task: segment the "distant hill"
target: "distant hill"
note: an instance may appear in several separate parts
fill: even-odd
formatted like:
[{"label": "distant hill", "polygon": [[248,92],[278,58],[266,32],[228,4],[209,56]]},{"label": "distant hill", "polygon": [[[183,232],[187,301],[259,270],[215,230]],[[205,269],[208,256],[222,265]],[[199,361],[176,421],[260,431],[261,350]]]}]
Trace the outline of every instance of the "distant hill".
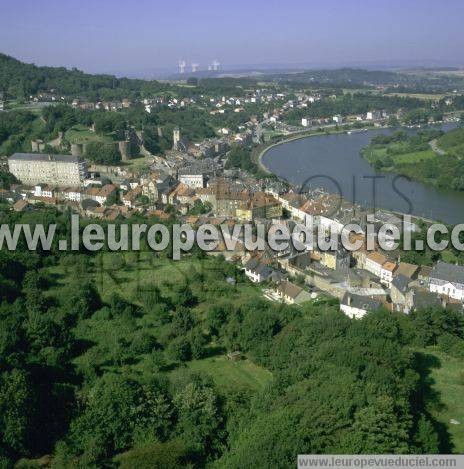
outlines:
[{"label": "distant hill", "polygon": [[74,68],[70,70],[63,67],[55,67],[37,66],[33,64],[27,64],[7,55],[0,53],[0,89],[7,98],[22,98],[40,92],[53,92],[57,94],[92,97],[105,97],[109,99],[121,97],[127,97],[142,90],[155,91],[162,89],[163,85],[156,81],[148,81],[136,79],[118,78],[112,75],[96,75],[88,74]]}]

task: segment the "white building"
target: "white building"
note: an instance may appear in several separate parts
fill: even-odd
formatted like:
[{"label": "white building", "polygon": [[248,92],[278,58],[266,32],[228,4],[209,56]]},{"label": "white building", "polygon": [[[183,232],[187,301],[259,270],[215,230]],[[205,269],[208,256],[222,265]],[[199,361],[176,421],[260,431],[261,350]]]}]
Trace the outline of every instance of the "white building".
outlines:
[{"label": "white building", "polygon": [[350,318],[359,319],[363,317],[369,311],[375,311],[381,307],[380,301],[374,299],[366,296],[357,295],[347,292],[346,292],[343,297],[340,303],[340,310]]},{"label": "white building", "polygon": [[244,266],[244,270],[246,275],[252,282],[256,283],[260,283],[267,280],[271,276],[272,272],[273,272],[271,268],[266,265],[259,262],[254,259],[250,259]]},{"label": "white building", "polygon": [[68,155],[55,155],[28,153],[16,153],[8,159],[9,172],[13,174],[16,178],[26,185],[47,184],[54,186],[63,187],[73,186],[78,187],[82,185],[87,175],[87,167],[85,161],[76,156]]},{"label": "white building", "polygon": [[204,188],[205,184],[204,174],[200,171],[193,169],[186,168],[178,170],[178,180],[189,187],[194,188]]},{"label": "white building", "polygon": [[387,260],[385,256],[379,253],[374,251],[367,256],[364,265],[365,270],[366,270],[378,277],[381,277],[382,267]]},{"label": "white building", "polygon": [[39,197],[52,198],[53,196],[53,189],[47,185],[43,184],[39,184],[34,187],[34,196]]},{"label": "white building", "polygon": [[457,300],[464,301],[464,266],[455,265],[439,261],[433,268],[431,274],[430,273],[429,287],[430,292],[445,296]]},{"label": "white building", "polygon": [[390,288],[393,280],[393,274],[397,267],[397,263],[386,261],[382,266],[380,272],[380,282]]},{"label": "white building", "polygon": [[75,188],[68,188],[64,190],[63,191],[63,198],[70,201],[79,202],[79,204],[82,200],[82,193],[79,189]]}]

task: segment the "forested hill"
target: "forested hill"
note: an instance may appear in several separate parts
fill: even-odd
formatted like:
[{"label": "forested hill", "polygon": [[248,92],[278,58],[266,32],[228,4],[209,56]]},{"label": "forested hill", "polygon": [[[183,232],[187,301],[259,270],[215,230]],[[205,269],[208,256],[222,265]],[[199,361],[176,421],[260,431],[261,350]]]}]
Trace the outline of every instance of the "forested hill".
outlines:
[{"label": "forested hill", "polygon": [[162,90],[164,86],[156,81],[149,81],[134,79],[120,78],[110,75],[94,74],[88,74],[74,68],[70,70],[63,67],[50,67],[24,63],[12,57],[0,53],[0,90],[9,98],[21,98],[33,95],[40,91],[49,91],[53,90],[58,94],[77,96],[81,95],[91,98],[104,98],[108,99],[126,97],[138,92],[154,92]]}]

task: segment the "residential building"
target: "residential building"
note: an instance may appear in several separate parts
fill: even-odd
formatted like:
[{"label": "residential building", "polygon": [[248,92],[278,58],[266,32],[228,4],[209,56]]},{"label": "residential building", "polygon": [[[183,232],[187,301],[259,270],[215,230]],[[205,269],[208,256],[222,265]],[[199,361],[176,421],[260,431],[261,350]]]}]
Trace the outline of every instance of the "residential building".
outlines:
[{"label": "residential building", "polygon": [[268,265],[261,263],[252,257],[244,266],[244,270],[246,275],[252,282],[256,283],[260,283],[269,279],[273,273],[273,269],[268,266]]},{"label": "residential building", "polygon": [[396,274],[391,283],[390,292],[390,297],[395,309],[402,312],[409,313],[411,306],[411,302],[409,284],[411,283],[411,279],[402,274]]},{"label": "residential building", "polygon": [[348,270],[350,266],[351,259],[351,255],[350,251],[346,250],[341,243],[340,243],[336,249],[331,249],[321,252],[321,264],[333,270]]},{"label": "residential building", "polygon": [[117,187],[112,184],[107,184],[101,188],[97,187],[88,188],[83,195],[83,199],[89,199],[93,200],[97,202],[101,205],[103,205],[107,202],[110,197],[116,195],[117,191]]},{"label": "residential building", "polygon": [[388,287],[390,287],[391,283],[393,279],[393,273],[394,273],[397,266],[395,262],[387,261],[381,266],[380,275],[380,282]]},{"label": "residential building", "polygon": [[454,299],[462,301],[464,300],[464,266],[457,265],[439,261],[433,268],[430,274],[429,287],[430,292],[445,296]]},{"label": "residential building", "polygon": [[375,299],[365,296],[357,295],[346,291],[340,303],[340,310],[349,317],[357,319],[362,318],[367,312],[376,311],[382,306],[381,302]]},{"label": "residential building", "polygon": [[300,304],[307,301],[311,300],[311,296],[309,293],[299,286],[287,281],[282,282],[276,287],[275,291],[278,297],[282,299],[285,303],[292,304]]},{"label": "residential building", "polygon": [[387,261],[387,258],[382,254],[376,251],[372,251],[366,258],[364,264],[364,268],[378,277],[380,277],[383,264]]},{"label": "residential building", "polygon": [[205,187],[205,178],[204,173],[200,170],[193,168],[183,168],[178,171],[178,180],[189,187],[197,188],[201,188]]},{"label": "residential building", "polygon": [[26,153],[14,153],[8,160],[8,168],[11,173],[24,184],[33,185],[42,183],[60,187],[67,187],[71,186],[80,187],[87,175],[87,167],[85,162],[79,156]]},{"label": "residential building", "polygon": [[398,266],[395,272],[395,275],[403,275],[410,279],[414,279],[418,277],[417,276],[419,270],[419,266],[417,265],[404,262],[399,262]]}]

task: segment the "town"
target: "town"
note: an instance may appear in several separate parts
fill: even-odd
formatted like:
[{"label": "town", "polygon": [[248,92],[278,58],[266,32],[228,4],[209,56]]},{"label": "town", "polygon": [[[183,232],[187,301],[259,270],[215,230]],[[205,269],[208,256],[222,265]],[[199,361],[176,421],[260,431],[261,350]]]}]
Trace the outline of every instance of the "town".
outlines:
[{"label": "town", "polygon": [[[354,205],[318,188],[301,190],[259,169],[262,174],[229,164],[235,154],[245,153],[252,160],[257,148],[263,152],[269,144],[269,132],[265,128],[279,129],[287,138],[309,127],[321,131],[348,123],[353,129],[362,129],[370,125],[385,126],[391,116],[385,111],[370,111],[363,115],[317,119],[302,118],[300,128],[279,123],[280,117],[293,108],[304,109],[321,99],[320,95],[299,94],[295,101],[283,93],[269,94],[260,90],[246,97],[218,97],[209,99],[210,114],[222,113],[229,106],[235,114],[243,111],[242,103],[274,102],[277,108],[272,114],[264,112],[260,121],[256,115],[238,126],[239,133],[222,126],[215,137],[192,142],[183,137],[181,128],[175,127],[172,132],[172,148],[154,156],[145,146],[144,133],[131,127],[125,131],[125,139],[114,144],[121,157],[119,165],[102,164],[86,159],[87,143],[66,143],[63,131],[54,142],[31,140],[29,153],[15,153],[6,159],[7,169],[18,182],[1,191],[1,198],[11,204],[12,210],[20,212],[51,206],[63,211],[68,209],[85,217],[109,221],[123,221],[135,214],[151,219],[167,220],[173,217],[194,226],[210,223],[214,224],[247,222],[291,226],[311,223],[314,228],[331,229],[340,233],[345,225],[356,220],[365,223],[369,209]],[[401,252],[383,252],[378,246],[373,252],[363,248],[352,253],[341,246],[334,251],[263,253],[248,252],[243,245],[230,254],[222,242],[219,249],[228,259],[242,265],[246,276],[253,282],[265,285],[263,295],[271,301],[282,301],[293,304],[316,299],[320,293],[340,299],[340,309],[350,317],[360,318],[370,311],[381,308],[408,313],[428,305],[462,310],[464,298],[464,267],[440,261],[433,266],[412,264],[401,260]],[[125,99],[118,103],[87,103],[73,98],[71,107],[85,109],[104,109],[109,112],[131,107],[131,102]],[[386,223],[414,232],[418,225],[411,223],[405,227],[401,218],[396,214],[380,209],[374,213],[377,224]],[[145,112],[150,113],[154,106],[165,104],[169,108],[182,108],[196,104],[196,99],[142,100]],[[130,151],[133,147],[142,155],[143,167],[125,166],[132,159]],[[352,234],[365,245],[365,230]],[[37,99],[56,100],[57,96],[40,94]],[[405,116],[400,109],[394,117],[400,119]],[[89,127],[89,133],[95,133],[95,123]],[[68,148],[71,155],[57,153]],[[44,149],[52,147],[53,153],[43,153]],[[444,105],[449,106],[453,102],[449,98]],[[266,145],[263,134],[268,136]]]},{"label": "town", "polygon": [[0,42],[0,469],[210,469],[338,467],[464,467],[464,68],[462,58],[464,3],[460,1],[306,2],[128,2],[2,0]]}]

